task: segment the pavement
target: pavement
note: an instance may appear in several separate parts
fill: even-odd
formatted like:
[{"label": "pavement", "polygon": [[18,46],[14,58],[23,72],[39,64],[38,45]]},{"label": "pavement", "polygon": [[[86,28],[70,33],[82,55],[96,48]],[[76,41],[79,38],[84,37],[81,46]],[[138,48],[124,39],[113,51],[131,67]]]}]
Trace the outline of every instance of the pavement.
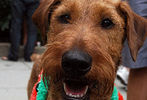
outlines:
[{"label": "pavement", "polygon": [[[27,97],[27,93],[26,89],[28,80],[30,76],[30,73],[32,68],[33,62],[25,62],[22,57],[21,59],[20,57],[19,61],[15,62],[9,61],[4,61],[0,59],[0,96],[1,100],[28,100]],[[120,81],[116,78],[115,82],[118,89],[120,91],[124,98],[124,100],[126,100],[126,92],[125,87],[124,85],[120,83]],[[3,55],[5,51],[1,49],[0,55],[1,56]],[[1,45],[0,47],[1,48]]]},{"label": "pavement", "polygon": [[30,74],[33,63],[25,62],[21,59],[17,62],[6,61],[0,60],[0,94],[1,100],[27,100],[27,94],[26,90],[27,84]]}]

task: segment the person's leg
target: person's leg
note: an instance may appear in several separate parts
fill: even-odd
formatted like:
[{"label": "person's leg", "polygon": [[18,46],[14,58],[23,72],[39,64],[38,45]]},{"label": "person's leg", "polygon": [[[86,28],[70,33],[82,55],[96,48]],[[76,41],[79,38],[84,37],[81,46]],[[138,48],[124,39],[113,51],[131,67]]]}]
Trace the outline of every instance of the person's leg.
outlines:
[{"label": "person's leg", "polygon": [[128,85],[127,100],[147,100],[147,67],[145,68],[135,69],[131,69],[130,72],[128,84]]},{"label": "person's leg", "polygon": [[8,60],[10,60],[17,61],[18,59],[18,55],[20,42],[21,36],[22,22],[24,13],[24,9],[23,4],[21,1],[22,0],[15,0],[11,2],[13,3],[11,5],[12,15],[12,19],[11,23],[10,36],[11,43],[10,50],[8,56]]},{"label": "person's leg", "polygon": [[27,42],[25,46],[24,55],[25,60],[27,61],[31,61],[30,56],[31,58],[32,53],[34,52],[35,44],[37,37],[37,28],[32,21],[32,17],[33,13],[38,6],[39,4],[39,2],[35,2],[37,3],[32,3],[27,6],[27,14],[26,18],[27,22],[28,35]]}]

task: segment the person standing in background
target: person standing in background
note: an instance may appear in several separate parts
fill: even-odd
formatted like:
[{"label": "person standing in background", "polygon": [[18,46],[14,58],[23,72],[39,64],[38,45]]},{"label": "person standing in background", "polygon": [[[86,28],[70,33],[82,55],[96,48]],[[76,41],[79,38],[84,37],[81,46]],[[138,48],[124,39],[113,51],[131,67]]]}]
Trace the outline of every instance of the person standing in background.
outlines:
[{"label": "person standing in background", "polygon": [[[147,38],[144,43],[143,47],[141,47],[138,53],[137,60],[135,62],[133,61],[131,56],[130,54],[130,50],[129,50],[127,41],[125,41],[125,47],[123,48],[122,55],[122,64],[125,66],[130,68],[130,72],[128,82],[128,83],[127,100],[147,100]],[[147,18],[147,0],[128,0],[129,3],[133,11],[137,13],[139,15],[145,18]]]},{"label": "person standing in background", "polygon": [[39,5],[40,1],[38,0],[12,0],[11,3],[11,9],[12,17],[11,21],[10,38],[11,44],[9,52],[7,57],[2,57],[3,60],[17,61],[18,59],[19,45],[20,47],[21,36],[22,32],[21,34],[24,15],[25,17],[26,15],[25,19],[26,17],[27,33],[27,38],[26,45],[24,47],[24,57],[25,61],[31,61],[31,58],[30,58],[33,52],[35,47],[35,43],[37,38],[37,27],[33,24],[32,20],[32,16],[34,12]]}]

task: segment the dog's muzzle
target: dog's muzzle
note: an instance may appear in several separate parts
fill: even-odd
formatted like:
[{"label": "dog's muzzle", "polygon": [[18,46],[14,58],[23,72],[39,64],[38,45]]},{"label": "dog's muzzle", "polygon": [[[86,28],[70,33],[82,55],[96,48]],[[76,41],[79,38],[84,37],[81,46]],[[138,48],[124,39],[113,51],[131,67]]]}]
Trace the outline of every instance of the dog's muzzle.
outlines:
[{"label": "dog's muzzle", "polygon": [[63,81],[63,98],[66,100],[88,100],[89,96],[88,95],[88,90],[89,88],[88,83],[84,76],[85,76],[85,74],[89,72],[91,68],[92,62],[92,57],[87,53],[83,51],[79,50],[71,49],[73,50],[70,50],[64,53],[62,57],[62,63],[61,61],[63,72],[64,70],[65,75],[65,79]]},{"label": "dog's muzzle", "polygon": [[79,50],[70,50],[66,52],[65,52],[62,57],[62,61],[61,64],[62,62],[62,67],[65,73],[66,74],[73,77],[77,77],[85,75],[88,71],[90,71],[92,63],[92,57],[87,53],[83,51]]}]

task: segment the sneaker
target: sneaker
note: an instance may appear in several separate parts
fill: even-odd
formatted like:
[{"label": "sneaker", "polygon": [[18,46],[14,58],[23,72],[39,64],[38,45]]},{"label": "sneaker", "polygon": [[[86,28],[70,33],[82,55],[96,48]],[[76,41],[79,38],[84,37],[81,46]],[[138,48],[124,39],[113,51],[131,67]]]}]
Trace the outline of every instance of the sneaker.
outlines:
[{"label": "sneaker", "polygon": [[121,82],[122,84],[127,85],[128,83],[129,70],[125,67],[124,66],[120,66],[117,72],[117,77]]}]

